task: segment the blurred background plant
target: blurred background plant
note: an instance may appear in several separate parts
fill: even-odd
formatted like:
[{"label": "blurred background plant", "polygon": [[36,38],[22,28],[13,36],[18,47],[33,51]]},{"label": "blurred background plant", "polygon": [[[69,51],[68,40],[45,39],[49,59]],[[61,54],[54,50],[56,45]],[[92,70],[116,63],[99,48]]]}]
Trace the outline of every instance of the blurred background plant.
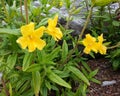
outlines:
[{"label": "blurred background plant", "polygon": [[[73,4],[74,8],[70,6],[77,0],[40,0],[36,1],[32,0],[1,0],[0,3],[0,43],[0,71],[3,75],[0,83],[2,87],[1,90],[0,95],[3,96],[52,96],[86,96],[88,89],[89,84],[90,86],[90,81],[100,84],[100,81],[99,81],[93,77],[98,73],[98,69],[93,70],[88,66],[87,61],[90,57],[84,57],[83,50],[83,46],[78,46],[78,36],[74,37],[70,34],[74,31],[68,28],[69,24],[73,19],[73,15],[79,15],[79,14],[83,8],[87,7],[87,11],[85,17],[89,17],[86,22],[84,28],[82,29],[83,33],[80,39],[81,41],[84,34],[85,29],[87,26],[90,18],[91,26],[90,24],[89,29],[92,35],[96,37],[103,33],[106,40],[108,42],[110,42],[111,46],[107,54],[111,60],[114,66],[115,65],[114,60],[118,60],[119,56],[120,56],[118,50],[119,40],[120,39],[115,36],[119,36],[119,21],[117,16],[119,10],[116,10],[116,13],[111,13],[109,4],[106,10],[104,6],[95,8],[99,10],[95,11],[89,10],[91,4],[91,0],[84,0],[80,2],[84,4],[83,6],[76,8]],[[20,27],[30,22],[34,22],[36,26],[35,29],[39,28],[41,26],[48,26],[48,19],[54,17],[56,13],[51,13],[50,10],[54,7],[59,8],[63,6],[66,8],[68,13],[68,17],[64,18],[66,22],[65,21],[65,26],[58,22],[58,25],[63,33],[63,38],[58,43],[52,38],[46,34],[42,37],[46,42],[47,44],[43,50],[36,50],[30,54],[27,50],[22,50],[16,41],[21,34],[20,31]],[[94,54],[90,53],[91,56],[95,58]],[[117,51],[113,49],[115,44]],[[119,62],[117,68],[115,67],[115,69],[119,68]],[[105,44],[109,46],[109,43]],[[92,11],[92,13],[88,13]],[[108,12],[104,11],[107,10]],[[117,55],[114,54],[118,53]]]}]

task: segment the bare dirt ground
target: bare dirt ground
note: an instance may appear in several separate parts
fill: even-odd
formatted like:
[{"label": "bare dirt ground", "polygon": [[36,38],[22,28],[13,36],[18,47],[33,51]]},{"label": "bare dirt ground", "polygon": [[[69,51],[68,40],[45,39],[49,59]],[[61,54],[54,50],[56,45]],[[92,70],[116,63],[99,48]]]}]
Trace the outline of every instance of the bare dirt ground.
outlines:
[{"label": "bare dirt ground", "polygon": [[[89,88],[89,94],[86,95],[89,96],[120,96],[120,69],[117,71],[113,71],[111,65],[108,60],[104,59],[97,59],[95,60],[89,60],[88,63],[93,70],[97,68],[99,69],[99,71],[95,78],[96,78],[101,81],[101,85],[93,83],[91,83],[91,86]],[[101,86],[104,81],[111,81],[113,80],[117,82],[111,85],[103,86]]]}]

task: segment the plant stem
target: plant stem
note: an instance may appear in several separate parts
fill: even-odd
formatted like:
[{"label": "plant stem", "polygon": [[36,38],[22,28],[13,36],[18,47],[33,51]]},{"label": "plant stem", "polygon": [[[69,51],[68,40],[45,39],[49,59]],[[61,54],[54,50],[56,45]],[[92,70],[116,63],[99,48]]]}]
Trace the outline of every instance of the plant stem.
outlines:
[{"label": "plant stem", "polygon": [[90,10],[87,17],[86,21],[81,32],[79,36],[78,41],[81,40],[87,26],[91,17],[92,13],[93,6],[91,6]]},{"label": "plant stem", "polygon": [[120,43],[119,41],[116,45],[109,47],[106,48],[108,49],[113,49],[117,47],[120,47]]},{"label": "plant stem", "polygon": [[26,19],[26,24],[30,23],[29,22],[28,15],[28,11],[27,0],[24,0],[25,11]]},{"label": "plant stem", "polygon": [[21,19],[23,22],[23,17],[22,6],[22,0],[20,0],[20,7]]},{"label": "plant stem", "polygon": [[79,43],[78,44],[79,40],[81,40],[87,26],[89,22],[90,18],[92,14],[92,10],[94,5],[92,5],[89,11],[86,21],[80,34],[77,42],[75,46],[69,53],[67,57],[63,63],[66,64],[67,62],[71,57],[73,53],[74,53],[77,48]]},{"label": "plant stem", "polygon": [[5,91],[6,96],[10,96],[9,92],[6,87],[5,81],[2,79],[4,78],[1,79],[3,87]]}]

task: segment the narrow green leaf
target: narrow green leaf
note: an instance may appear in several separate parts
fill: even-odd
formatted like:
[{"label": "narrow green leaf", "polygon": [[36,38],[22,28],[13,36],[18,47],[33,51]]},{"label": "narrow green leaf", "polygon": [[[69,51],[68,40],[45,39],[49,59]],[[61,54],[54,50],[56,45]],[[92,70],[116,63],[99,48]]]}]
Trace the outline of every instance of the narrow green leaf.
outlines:
[{"label": "narrow green leaf", "polygon": [[39,62],[43,62],[45,57],[46,57],[45,51],[43,50],[39,51],[37,51],[37,54]]},{"label": "narrow green leaf", "polygon": [[91,72],[90,71],[89,78],[95,77],[94,76],[98,73],[98,69],[95,70]]},{"label": "narrow green leaf", "polygon": [[117,70],[118,69],[120,65],[120,61],[117,59],[116,61],[116,59],[112,61],[112,64],[113,70]]},{"label": "narrow green leaf", "polygon": [[19,92],[20,93],[22,93],[31,86],[28,85],[30,85],[30,81],[28,81],[24,82],[24,84],[20,87]]},{"label": "narrow green leaf", "polygon": [[59,85],[63,86],[67,88],[71,88],[71,86],[65,81],[56,74],[54,72],[50,71],[49,70],[49,74],[47,75],[50,80],[58,84]]},{"label": "narrow green leaf", "polygon": [[55,48],[50,54],[47,55],[49,56],[45,57],[49,60],[51,60],[58,56],[58,52],[60,52],[60,47]]},{"label": "narrow green leaf", "polygon": [[17,29],[12,29],[0,28],[0,34],[4,34],[13,35],[20,35],[20,31]]},{"label": "narrow green leaf", "polygon": [[31,53],[26,53],[24,57],[23,62],[22,70],[25,71],[26,71],[29,66],[31,63],[33,59],[33,54]]},{"label": "narrow green leaf", "polygon": [[70,66],[67,68],[81,80],[87,84],[87,85],[91,85],[90,84],[88,80],[80,70],[72,66]]},{"label": "narrow green leaf", "polygon": [[64,61],[66,59],[68,52],[68,46],[65,40],[63,41],[62,50],[62,60]]},{"label": "narrow green leaf", "polygon": [[51,86],[50,82],[46,80],[45,83],[46,87],[50,90],[51,90]]},{"label": "narrow green leaf", "polygon": [[92,71],[88,64],[86,62],[82,61],[81,60],[83,67],[84,65],[85,69],[87,69],[88,72],[91,72]]},{"label": "narrow green leaf", "polygon": [[9,84],[9,90],[10,96],[12,96],[12,87],[10,83]]},{"label": "narrow green leaf", "polygon": [[65,0],[67,10],[68,8],[69,10],[71,3],[71,1],[69,0]]},{"label": "narrow green leaf", "polygon": [[81,70],[86,77],[90,76],[89,75],[89,74],[83,66],[82,65]]},{"label": "narrow green leaf", "polygon": [[94,78],[92,78],[91,81],[97,83],[97,84],[101,84],[102,83],[98,80]]},{"label": "narrow green leaf", "polygon": [[48,18],[45,18],[41,20],[37,27],[39,26],[39,27],[47,24],[48,20]]},{"label": "narrow green leaf", "polygon": [[33,72],[41,70],[41,66],[38,64],[34,64],[30,65],[27,69],[26,72]]},{"label": "narrow green leaf", "polygon": [[17,54],[16,53],[12,53],[14,54],[8,56],[7,63],[8,68],[13,69],[16,63],[17,58]]},{"label": "narrow green leaf", "polygon": [[41,92],[41,96],[47,96],[48,92],[48,90],[46,86],[43,86],[40,91]]},{"label": "narrow green leaf", "polygon": [[35,95],[38,96],[40,89],[41,83],[41,79],[40,72],[38,71],[34,72],[32,72],[32,82],[34,90]]},{"label": "narrow green leaf", "polygon": [[24,78],[20,79],[15,85],[16,85],[15,88],[18,92],[19,90],[22,86],[22,84],[23,86],[26,81],[26,79]]}]

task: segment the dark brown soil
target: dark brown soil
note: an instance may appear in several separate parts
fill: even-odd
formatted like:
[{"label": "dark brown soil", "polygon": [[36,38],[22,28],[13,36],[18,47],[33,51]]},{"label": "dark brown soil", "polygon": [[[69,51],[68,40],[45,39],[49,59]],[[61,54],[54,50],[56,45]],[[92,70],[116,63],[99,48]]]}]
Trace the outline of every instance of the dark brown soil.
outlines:
[{"label": "dark brown soil", "polygon": [[[99,59],[95,60],[89,60],[88,63],[93,70],[97,69],[98,67],[99,71],[95,78],[96,78],[101,81],[101,85],[93,83],[91,83],[91,86],[89,88],[89,94],[86,95],[89,96],[120,96],[120,69],[117,71],[113,71],[111,65],[108,60],[104,59]],[[101,86],[102,84],[102,82],[107,81],[111,81],[114,80],[117,82],[114,84],[105,86]]]}]

